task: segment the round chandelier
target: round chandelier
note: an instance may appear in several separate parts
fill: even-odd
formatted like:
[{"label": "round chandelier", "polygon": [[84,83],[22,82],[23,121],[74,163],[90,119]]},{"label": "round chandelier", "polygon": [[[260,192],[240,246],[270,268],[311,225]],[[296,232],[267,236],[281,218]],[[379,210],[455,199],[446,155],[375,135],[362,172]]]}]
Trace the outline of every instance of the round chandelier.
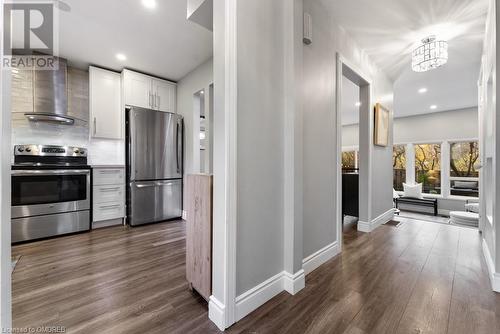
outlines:
[{"label": "round chandelier", "polygon": [[445,41],[436,41],[436,36],[430,36],[422,40],[422,45],[416,48],[412,53],[412,67],[413,71],[418,72],[425,72],[439,67],[447,63],[448,59],[448,43]]}]

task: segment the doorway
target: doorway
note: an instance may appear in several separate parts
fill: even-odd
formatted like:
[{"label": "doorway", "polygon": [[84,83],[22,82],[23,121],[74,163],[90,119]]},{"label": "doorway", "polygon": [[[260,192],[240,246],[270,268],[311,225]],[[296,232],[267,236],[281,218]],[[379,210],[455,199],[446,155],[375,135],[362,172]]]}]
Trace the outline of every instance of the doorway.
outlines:
[{"label": "doorway", "polygon": [[348,65],[344,59],[339,55],[337,65],[337,158],[337,188],[338,228],[338,234],[341,239],[345,227],[347,231],[355,229],[363,231],[363,222],[368,221],[370,204],[370,148],[372,128],[371,123],[371,82],[352,66]]}]

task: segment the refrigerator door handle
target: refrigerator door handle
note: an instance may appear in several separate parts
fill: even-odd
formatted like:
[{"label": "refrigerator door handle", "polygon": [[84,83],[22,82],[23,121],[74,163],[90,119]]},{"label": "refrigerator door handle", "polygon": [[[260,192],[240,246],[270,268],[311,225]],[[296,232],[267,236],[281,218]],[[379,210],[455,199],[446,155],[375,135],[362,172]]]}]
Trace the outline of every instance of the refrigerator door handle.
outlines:
[{"label": "refrigerator door handle", "polygon": [[153,182],[154,183],[142,184],[136,184],[135,186],[138,188],[144,188],[153,187],[157,186],[157,184]]},{"label": "refrigerator door handle", "polygon": [[156,186],[160,187],[163,186],[171,186],[175,184],[174,182],[170,181],[158,181],[160,182],[156,182]]},{"label": "refrigerator door handle", "polygon": [[180,160],[179,155],[181,151],[179,148],[180,140],[179,142],[180,128],[180,120],[177,120],[176,127],[176,161],[177,173],[180,173]]}]

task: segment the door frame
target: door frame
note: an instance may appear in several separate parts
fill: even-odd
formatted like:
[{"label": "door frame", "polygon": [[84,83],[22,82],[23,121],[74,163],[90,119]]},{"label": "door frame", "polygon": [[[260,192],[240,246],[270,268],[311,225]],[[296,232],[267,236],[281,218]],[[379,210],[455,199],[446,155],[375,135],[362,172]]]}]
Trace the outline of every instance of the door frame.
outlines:
[{"label": "door frame", "polygon": [[[360,115],[358,125],[358,137],[361,138],[361,130],[362,112],[372,115],[372,82],[369,76],[368,76],[339,52],[336,52],[336,103],[335,107],[336,117],[336,149],[337,153],[336,164],[336,211],[338,243],[340,253],[342,249],[343,232],[342,229],[343,225],[342,204],[342,82],[345,72],[344,67],[347,67],[350,71],[349,75],[353,75],[357,77],[358,85],[360,88],[360,102],[362,103],[359,109]],[[361,197],[362,189],[366,193],[365,209],[369,219],[371,216],[371,203],[372,199],[371,192],[372,166],[371,155],[372,147],[371,142],[373,127],[370,121],[368,125],[369,134],[367,142],[363,142],[359,139],[358,145],[360,158],[360,162],[364,160],[363,168],[359,168],[359,196]],[[361,212],[362,203],[359,199],[359,211]],[[362,184],[362,176],[368,183]],[[362,147],[365,154],[361,156]]]},{"label": "door frame", "polygon": [[[0,329],[12,328],[12,314],[11,251],[11,196],[10,192],[11,186],[11,182],[10,169],[12,148],[11,147],[11,97],[11,72],[0,68],[0,90],[1,94],[0,99]],[[3,39],[0,42],[0,59],[3,61],[4,48]],[[3,17],[4,0],[0,0],[0,17]]]}]

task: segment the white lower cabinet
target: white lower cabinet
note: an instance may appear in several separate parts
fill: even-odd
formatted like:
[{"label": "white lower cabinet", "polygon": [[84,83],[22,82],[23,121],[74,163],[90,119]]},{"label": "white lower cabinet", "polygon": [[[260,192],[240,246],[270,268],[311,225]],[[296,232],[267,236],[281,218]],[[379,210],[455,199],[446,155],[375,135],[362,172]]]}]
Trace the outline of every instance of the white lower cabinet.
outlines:
[{"label": "white lower cabinet", "polygon": [[126,214],[125,201],[125,171],[124,167],[98,167],[93,169],[93,228],[98,228],[122,224]]}]

